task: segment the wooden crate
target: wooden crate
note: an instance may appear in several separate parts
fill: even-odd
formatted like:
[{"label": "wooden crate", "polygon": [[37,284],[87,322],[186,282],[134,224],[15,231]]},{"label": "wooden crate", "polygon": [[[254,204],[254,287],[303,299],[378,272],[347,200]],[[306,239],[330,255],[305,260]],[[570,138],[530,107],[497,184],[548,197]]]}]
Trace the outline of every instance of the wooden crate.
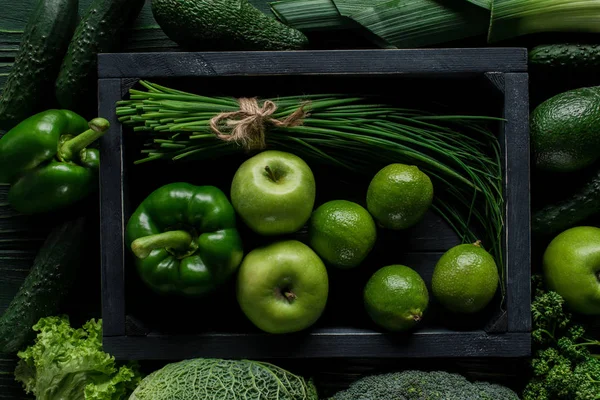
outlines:
[{"label": "wooden crate", "polygon": [[[294,51],[290,52],[132,53],[99,55],[99,114],[111,122],[111,129],[101,140],[101,194],[102,310],[105,350],[120,359],[172,360],[197,357],[247,358],[255,359],[310,358],[525,357],[531,354],[530,329],[530,232],[528,96],[527,51],[519,48],[486,48],[477,49]],[[424,324],[409,334],[386,333],[371,325],[357,301],[333,300],[319,322],[306,331],[284,335],[271,335],[259,331],[248,322],[236,305],[229,287],[209,300],[161,299],[142,286],[132,266],[132,257],[123,240],[126,222],[138,203],[154,189],[169,182],[186,180],[198,184],[219,184],[214,176],[215,169],[232,178],[239,159],[225,160],[221,166],[162,163],[134,165],[136,136],[122,127],[115,114],[115,106],[141,78],[200,93],[218,93],[236,96],[271,96],[289,92],[340,90],[382,91],[410,101],[411,96],[440,97],[452,100],[462,96],[475,106],[497,110],[506,120],[497,129],[503,153],[505,212],[503,247],[505,257],[506,291],[504,302],[494,301],[481,315],[460,320]],[[384,243],[403,243],[393,261],[417,268],[429,285],[435,262],[444,251],[461,241],[442,219],[431,213],[418,226],[397,236],[388,237]],[[349,285],[359,288],[369,271],[348,278]],[[443,319],[445,313],[434,305],[432,313]],[[317,176],[318,189],[320,176],[327,182],[327,171]]]}]

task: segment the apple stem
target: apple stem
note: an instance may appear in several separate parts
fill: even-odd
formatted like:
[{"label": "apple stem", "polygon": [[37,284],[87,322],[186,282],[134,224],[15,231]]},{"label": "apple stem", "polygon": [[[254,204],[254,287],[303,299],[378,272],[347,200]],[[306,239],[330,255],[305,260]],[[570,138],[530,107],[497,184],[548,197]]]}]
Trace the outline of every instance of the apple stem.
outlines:
[{"label": "apple stem", "polygon": [[266,167],[265,165],[265,170],[267,173],[269,177],[273,182],[277,182],[277,180],[278,180],[276,175],[271,168],[267,165]]},{"label": "apple stem", "polygon": [[143,259],[149,256],[154,249],[169,248],[180,250],[186,250],[191,246],[193,238],[188,232],[181,230],[177,230],[175,231],[170,231],[138,238],[132,242],[131,248],[133,252],[138,258]]},{"label": "apple stem", "polygon": [[284,295],[289,302],[291,302],[296,299],[296,295],[292,292],[288,291],[284,291]]}]

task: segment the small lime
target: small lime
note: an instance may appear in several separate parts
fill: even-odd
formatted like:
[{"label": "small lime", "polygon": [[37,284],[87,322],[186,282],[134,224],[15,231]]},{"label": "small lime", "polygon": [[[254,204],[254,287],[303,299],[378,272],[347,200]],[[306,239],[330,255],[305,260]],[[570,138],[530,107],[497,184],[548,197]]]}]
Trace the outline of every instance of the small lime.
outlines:
[{"label": "small lime", "polygon": [[459,313],[475,313],[486,307],[495,295],[499,282],[499,278],[497,266],[492,256],[477,243],[473,244],[463,244],[455,246],[443,254],[436,264],[432,278],[432,291],[434,295],[442,305],[451,311]]},{"label": "small lime", "polygon": [[309,241],[311,246],[315,251],[326,263],[339,268],[353,268],[358,266],[371,251],[375,243],[377,234],[375,222],[367,210],[356,203],[344,200],[334,200],[323,204],[314,211],[309,224]]},{"label": "small lime", "polygon": [[429,177],[416,166],[395,163],[382,168],[372,179],[368,187],[366,201],[368,210],[382,227],[397,230],[405,229],[411,227],[420,221],[431,206],[433,198],[433,186]]},{"label": "small lime", "polygon": [[397,332],[409,330],[417,325],[421,320],[428,306],[429,300],[429,294],[425,283],[421,276],[414,270],[406,266],[400,265],[389,265],[378,270],[369,279],[364,290],[364,302],[367,313],[376,324],[390,331]]}]

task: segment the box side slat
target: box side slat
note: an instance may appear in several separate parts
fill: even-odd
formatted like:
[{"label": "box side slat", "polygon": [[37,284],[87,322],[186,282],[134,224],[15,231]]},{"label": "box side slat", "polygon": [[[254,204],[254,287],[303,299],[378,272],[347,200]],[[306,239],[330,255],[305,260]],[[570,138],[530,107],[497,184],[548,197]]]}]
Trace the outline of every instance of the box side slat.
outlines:
[{"label": "box side slat", "polygon": [[531,332],[531,314],[530,310],[531,298],[531,279],[530,190],[530,153],[529,138],[528,75],[523,73],[510,73],[505,75],[505,116],[507,120],[504,126],[505,131],[504,139],[506,147],[506,181],[505,193],[508,212],[506,218],[507,264],[507,294],[506,301],[508,313],[508,328],[510,332]]},{"label": "box side slat", "polygon": [[103,336],[125,335],[124,262],[123,240],[124,232],[122,187],[123,169],[122,129],[115,112],[116,102],[121,99],[121,79],[100,79],[98,83],[99,109],[99,114],[108,119],[111,125],[108,132],[100,139],[100,150],[102,162],[100,166],[100,186],[101,244],[102,298]]},{"label": "box side slat", "polygon": [[410,335],[384,334],[369,332],[362,333],[351,330],[335,329],[303,335],[231,334],[217,334],[166,336],[151,335],[144,337],[105,337],[104,348],[119,359],[139,360],[143,359],[164,360],[176,360],[201,357],[213,357],[258,359],[271,358],[350,358],[354,357],[375,358],[387,358],[392,357],[405,358],[490,357],[524,357],[530,355],[530,335],[525,333],[510,333],[499,335],[489,335],[481,331],[469,332],[416,332]]},{"label": "box side slat", "polygon": [[467,48],[465,49],[426,49],[303,51],[259,52],[191,52],[169,53],[133,53],[99,54],[99,78],[136,77],[140,78],[218,76],[304,74],[392,74],[403,73],[428,74],[483,73],[490,71],[505,72],[523,72],[527,70],[527,49],[515,48]]}]

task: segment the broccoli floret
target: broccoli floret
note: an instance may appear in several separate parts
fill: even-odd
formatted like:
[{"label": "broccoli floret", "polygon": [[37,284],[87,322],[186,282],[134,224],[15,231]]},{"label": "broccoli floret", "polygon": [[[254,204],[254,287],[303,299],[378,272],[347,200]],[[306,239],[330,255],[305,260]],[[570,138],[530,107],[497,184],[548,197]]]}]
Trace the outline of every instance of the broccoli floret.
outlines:
[{"label": "broccoli floret", "polygon": [[352,383],[349,388],[334,395],[330,400],[418,400],[519,400],[518,394],[503,386],[486,382],[470,382],[462,375],[440,371],[427,372],[423,371],[410,370],[408,371],[398,372],[367,376]]}]

